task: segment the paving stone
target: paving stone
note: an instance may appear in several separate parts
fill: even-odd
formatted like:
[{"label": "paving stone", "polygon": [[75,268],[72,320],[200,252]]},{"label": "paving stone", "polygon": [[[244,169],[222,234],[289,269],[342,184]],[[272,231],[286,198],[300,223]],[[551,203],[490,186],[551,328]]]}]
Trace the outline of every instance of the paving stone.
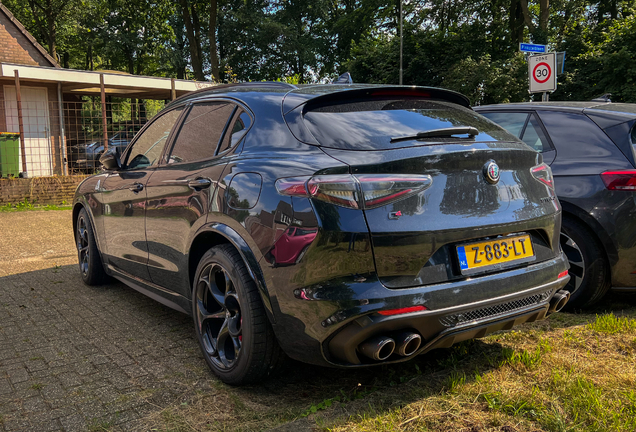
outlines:
[{"label": "paving stone", "polygon": [[19,367],[19,368],[9,370],[8,373],[10,382],[15,385],[15,384],[29,380],[29,375],[27,370],[23,367]]},{"label": "paving stone", "polygon": [[68,431],[83,431],[88,429],[88,426],[84,417],[80,414],[75,414],[68,416],[58,419],[64,429]]},{"label": "paving stone", "polygon": [[[101,287],[88,287],[82,283],[77,266],[72,232],[69,227],[70,212],[60,211],[38,216],[40,212],[0,213],[0,233],[9,228],[26,239],[14,248],[4,240],[0,242],[0,257],[18,257],[0,264],[0,413],[4,417],[0,431],[88,431],[90,426],[108,425],[112,431],[144,431],[142,417],[160,412],[166,404],[173,403],[196,382],[197,388],[208,389],[208,382],[214,381],[201,357],[193,332],[191,318],[166,307],[115,281]],[[42,249],[43,244],[55,251],[54,262]],[[32,226],[29,232],[38,233],[37,240],[28,240],[29,231],[24,226]]]}]

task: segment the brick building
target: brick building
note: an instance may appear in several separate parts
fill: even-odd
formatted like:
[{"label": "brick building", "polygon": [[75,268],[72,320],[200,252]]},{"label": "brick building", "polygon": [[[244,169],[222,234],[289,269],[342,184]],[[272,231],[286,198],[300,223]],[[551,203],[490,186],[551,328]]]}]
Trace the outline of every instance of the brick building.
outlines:
[{"label": "brick building", "polygon": [[[58,101],[57,87],[56,83],[45,83],[23,82],[21,88],[22,109],[32,114],[24,117],[23,130],[27,170],[35,175],[48,175],[61,171],[60,166],[61,135],[59,122],[55,124],[50,122],[49,108],[54,108]],[[55,68],[61,68],[57,63],[1,2],[0,5],[0,64],[8,63]],[[0,76],[0,132],[19,132],[15,78],[11,76]],[[23,162],[20,154],[19,163]]]}]

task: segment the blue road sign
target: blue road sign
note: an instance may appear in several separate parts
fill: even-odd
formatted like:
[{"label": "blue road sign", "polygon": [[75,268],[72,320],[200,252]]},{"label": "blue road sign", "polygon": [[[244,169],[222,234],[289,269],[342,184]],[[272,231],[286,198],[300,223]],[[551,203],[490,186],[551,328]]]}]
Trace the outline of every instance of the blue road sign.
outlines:
[{"label": "blue road sign", "polygon": [[520,43],[519,46],[519,50],[523,52],[545,53],[546,51],[546,45],[533,44],[525,43]]}]

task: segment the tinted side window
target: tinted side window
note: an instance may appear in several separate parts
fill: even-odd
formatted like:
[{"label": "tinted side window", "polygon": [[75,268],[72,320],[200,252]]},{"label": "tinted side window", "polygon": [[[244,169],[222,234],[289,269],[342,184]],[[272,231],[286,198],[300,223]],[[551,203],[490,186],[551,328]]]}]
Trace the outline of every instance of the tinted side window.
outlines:
[{"label": "tinted side window", "polygon": [[540,125],[536,115],[532,114],[529,120],[523,133],[522,140],[528,145],[537,151],[540,152],[551,150],[546,137]]},{"label": "tinted side window", "polygon": [[208,102],[194,104],[188,114],[180,130],[168,159],[168,163],[174,163],[198,160],[210,158],[214,156],[221,136],[235,105],[225,102]]},{"label": "tinted side window", "polygon": [[183,108],[177,108],[162,115],[153,121],[152,123],[134,143],[128,156],[126,165],[128,169],[145,168],[157,164],[161,156],[171,131],[180,115]]},{"label": "tinted side window", "polygon": [[224,138],[218,153],[222,153],[229,149],[234,147],[242,138],[245,134],[250,126],[251,122],[251,117],[243,110],[239,108]]},{"label": "tinted side window", "polygon": [[538,111],[539,116],[556,148],[558,156],[552,166],[554,172],[559,174],[561,169],[566,170],[569,175],[580,175],[597,174],[603,171],[614,169],[625,169],[631,165],[623,154],[609,138],[593,121],[583,114],[551,111]]},{"label": "tinted side window", "polygon": [[513,135],[520,137],[528,117],[528,113],[508,112],[479,112],[481,114],[504,128]]}]

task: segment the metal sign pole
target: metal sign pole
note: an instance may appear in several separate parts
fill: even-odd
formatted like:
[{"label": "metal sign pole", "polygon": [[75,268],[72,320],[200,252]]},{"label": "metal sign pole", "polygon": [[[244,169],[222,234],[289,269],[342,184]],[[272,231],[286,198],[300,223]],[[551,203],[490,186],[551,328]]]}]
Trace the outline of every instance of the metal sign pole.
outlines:
[{"label": "metal sign pole", "polygon": [[399,3],[399,12],[400,18],[399,16],[400,22],[399,21],[400,30],[400,60],[399,81],[399,85],[403,85],[403,19],[402,4],[402,0],[400,0]]}]

